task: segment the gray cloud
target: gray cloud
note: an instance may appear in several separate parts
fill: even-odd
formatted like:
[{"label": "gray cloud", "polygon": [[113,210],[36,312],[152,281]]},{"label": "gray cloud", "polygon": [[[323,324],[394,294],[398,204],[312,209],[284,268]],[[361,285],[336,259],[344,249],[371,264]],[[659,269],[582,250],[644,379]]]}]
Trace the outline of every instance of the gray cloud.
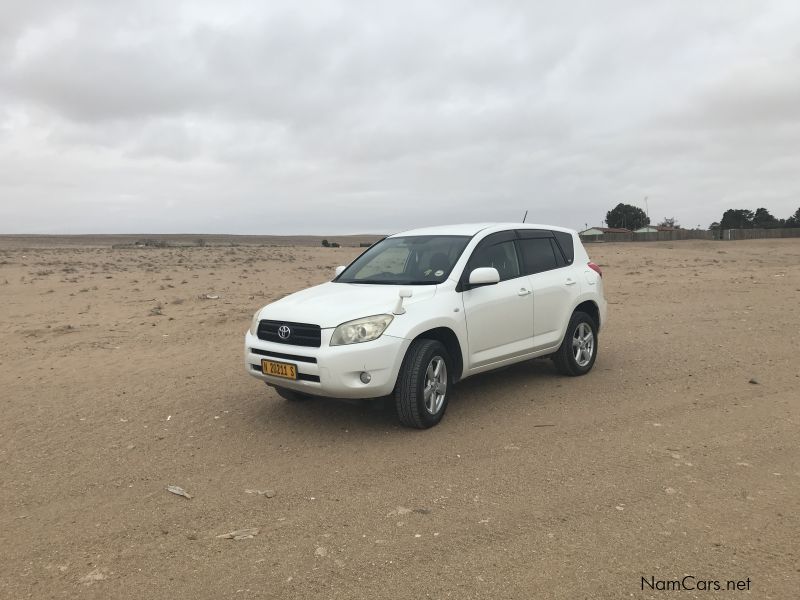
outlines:
[{"label": "gray cloud", "polygon": [[62,2],[8,3],[0,8],[0,230],[7,232],[160,231],[275,233],[390,231],[419,225],[472,220],[517,220],[527,208],[535,220],[576,227],[597,223],[616,202],[640,203],[648,195],[652,217],[675,216],[685,227],[717,220],[725,208],[767,206],[776,216],[787,216],[800,205],[800,49],[795,34],[800,24],[800,5],[789,0],[759,3],[685,3],[589,2],[538,6],[512,1],[475,5],[453,2],[270,3],[265,8],[252,3]]}]

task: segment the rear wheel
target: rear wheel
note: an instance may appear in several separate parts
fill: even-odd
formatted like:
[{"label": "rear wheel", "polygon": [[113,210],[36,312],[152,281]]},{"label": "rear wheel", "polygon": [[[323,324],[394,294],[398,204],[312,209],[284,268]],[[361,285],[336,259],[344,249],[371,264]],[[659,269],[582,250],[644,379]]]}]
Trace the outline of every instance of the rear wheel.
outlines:
[{"label": "rear wheel", "polygon": [[394,395],[397,414],[400,421],[403,425],[422,429],[434,426],[442,419],[448,403],[452,382],[451,360],[443,344],[437,340],[420,339],[414,341],[409,348],[400,371]]},{"label": "rear wheel", "polygon": [[310,395],[299,392],[286,388],[275,386],[275,390],[277,394],[283,398],[288,401],[295,402],[300,402],[309,400],[311,397]]},{"label": "rear wheel", "polygon": [[576,311],[571,318],[563,342],[559,349],[553,356],[553,360],[557,369],[561,374],[569,376],[578,376],[586,374],[591,370],[596,359],[598,346],[597,326],[591,316],[581,311]]}]

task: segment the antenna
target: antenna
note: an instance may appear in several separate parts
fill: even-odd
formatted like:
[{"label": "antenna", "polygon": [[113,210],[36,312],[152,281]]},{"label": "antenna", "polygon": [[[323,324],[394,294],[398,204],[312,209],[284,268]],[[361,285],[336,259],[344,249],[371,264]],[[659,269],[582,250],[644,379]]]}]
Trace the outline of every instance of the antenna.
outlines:
[{"label": "antenna", "polygon": [[528,211],[529,210],[526,210],[524,215],[523,220],[522,222],[525,223],[527,217]]}]

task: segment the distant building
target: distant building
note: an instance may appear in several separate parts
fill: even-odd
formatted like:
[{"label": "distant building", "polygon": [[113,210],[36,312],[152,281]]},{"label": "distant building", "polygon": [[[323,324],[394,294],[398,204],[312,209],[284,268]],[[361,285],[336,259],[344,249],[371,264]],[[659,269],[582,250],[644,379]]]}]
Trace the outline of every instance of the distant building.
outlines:
[{"label": "distant building", "polygon": [[593,227],[580,232],[578,233],[582,241],[589,242],[603,241],[604,234],[617,233],[629,234],[632,232],[628,229],[620,228]]},{"label": "distant building", "polygon": [[594,227],[579,232],[579,236],[582,238],[590,238],[595,237],[600,238],[603,234],[603,229]]},{"label": "distant building", "polygon": [[651,226],[649,225],[635,230],[634,233],[655,233],[669,231],[673,231],[678,229],[674,227],[656,226]]}]

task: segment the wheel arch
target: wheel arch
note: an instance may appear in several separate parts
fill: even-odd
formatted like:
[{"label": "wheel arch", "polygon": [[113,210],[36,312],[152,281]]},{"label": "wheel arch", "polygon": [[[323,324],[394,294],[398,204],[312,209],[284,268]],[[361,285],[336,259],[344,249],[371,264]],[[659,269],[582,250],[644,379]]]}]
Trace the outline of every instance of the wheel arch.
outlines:
[{"label": "wheel arch", "polygon": [[571,314],[580,311],[585,313],[592,317],[595,322],[598,332],[601,328],[601,323],[600,310],[598,304],[592,300],[585,300],[576,306],[573,310]]},{"label": "wheel arch", "polygon": [[444,326],[439,326],[424,331],[415,336],[414,340],[421,339],[429,339],[438,341],[444,345],[453,361],[453,382],[458,381],[461,377],[463,373],[463,355],[461,345],[457,335],[451,328]]}]

